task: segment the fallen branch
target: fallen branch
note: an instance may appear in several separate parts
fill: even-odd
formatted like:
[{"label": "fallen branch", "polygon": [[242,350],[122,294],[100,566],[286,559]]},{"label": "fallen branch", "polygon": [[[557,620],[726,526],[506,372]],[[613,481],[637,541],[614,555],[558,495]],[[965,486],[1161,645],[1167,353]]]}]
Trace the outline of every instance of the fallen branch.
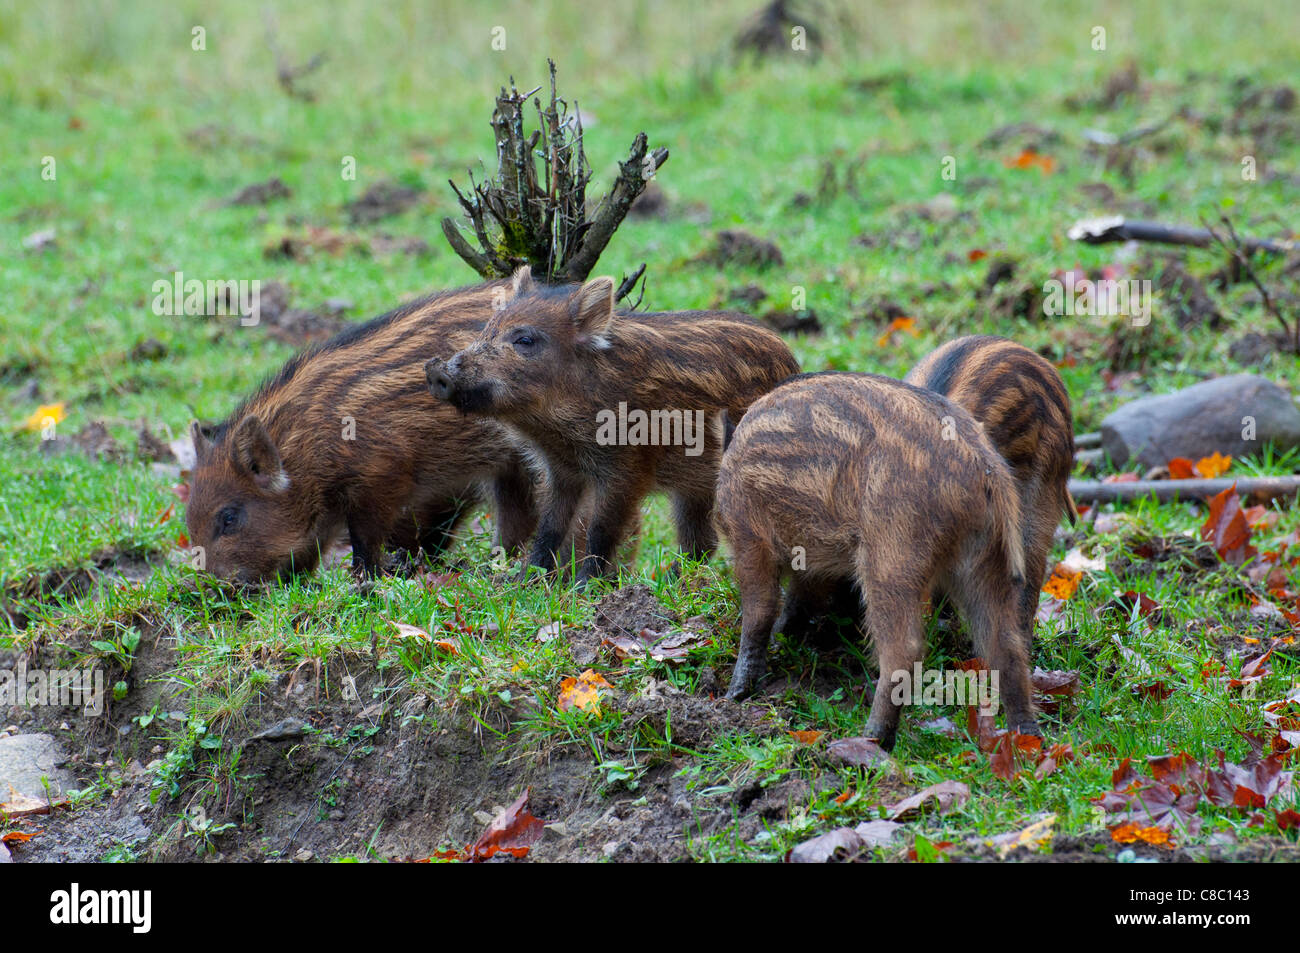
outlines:
[{"label": "fallen branch", "polygon": [[[1208,229],[1164,224],[1150,221],[1130,221],[1121,216],[1107,216],[1099,218],[1080,220],[1070,227],[1067,234],[1070,239],[1090,244],[1101,244],[1132,241],[1199,247],[1208,247],[1216,243],[1214,234]],[[1281,241],[1246,238],[1241,243],[1247,251],[1263,251],[1283,254],[1300,248],[1300,244],[1293,240]]]},{"label": "fallen branch", "polygon": [[1208,498],[1235,486],[1239,495],[1259,502],[1295,496],[1300,490],[1300,475],[1293,476],[1140,481],[1107,483],[1096,481],[1070,480],[1068,486],[1069,491],[1076,503],[1125,502],[1150,497],[1162,502]]},{"label": "fallen branch", "polygon": [[1079,434],[1075,436],[1074,441],[1076,449],[1089,449],[1096,448],[1101,446],[1101,432],[1090,432],[1092,433]]}]

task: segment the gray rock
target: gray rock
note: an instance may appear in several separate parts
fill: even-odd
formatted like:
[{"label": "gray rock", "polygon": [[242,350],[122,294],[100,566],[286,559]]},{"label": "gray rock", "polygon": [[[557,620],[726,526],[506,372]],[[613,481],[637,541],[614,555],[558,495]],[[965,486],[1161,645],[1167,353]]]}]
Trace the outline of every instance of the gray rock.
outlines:
[{"label": "gray rock", "polygon": [[[1147,468],[1165,465],[1175,456],[1196,460],[1215,452],[1239,457],[1258,452],[1264,443],[1271,442],[1283,450],[1300,446],[1300,414],[1287,391],[1270,381],[1248,373],[1209,380],[1170,394],[1145,397],[1121,406],[1101,423],[1102,447],[1118,467],[1137,463]],[[1251,420],[1254,428],[1253,439],[1248,439]]]},{"label": "gray rock", "polygon": [[44,734],[20,734],[0,738],[0,801],[8,800],[10,787],[20,794],[39,799],[46,798],[46,787],[41,778],[48,779],[50,797],[59,798],[68,790],[77,787],[75,777],[63,766],[67,759],[60,745],[52,736]]}]

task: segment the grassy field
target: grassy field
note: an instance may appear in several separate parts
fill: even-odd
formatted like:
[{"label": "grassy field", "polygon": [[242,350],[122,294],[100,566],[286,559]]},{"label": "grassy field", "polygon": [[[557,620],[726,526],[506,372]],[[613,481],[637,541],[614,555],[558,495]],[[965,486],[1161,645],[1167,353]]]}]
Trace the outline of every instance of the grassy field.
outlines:
[{"label": "grassy field", "polygon": [[[137,429],[174,440],[192,419],[217,420],[295,351],[295,342],[226,317],[156,315],[153,282],[185,277],[284,282],[293,308],[317,311],[342,298],[350,321],[476,277],[446,246],[438,222],[457,208],[447,181],[492,170],[491,97],[512,75],[523,89],[544,82],[547,56],[558,61],[561,91],[584,110],[587,154],[602,188],[638,130],[672,151],[659,176],[667,211],[625,222],[597,269],[616,276],[648,262],[647,309],[736,306],[735,291],[755,284],[766,296],[754,312],[789,311],[803,294],[822,331],[788,338],[803,367],[904,374],[923,354],[961,333],[994,332],[1017,339],[1059,363],[1083,433],[1124,400],[1240,369],[1231,345],[1274,324],[1249,282],[1209,286],[1222,252],[1183,252],[1225,320],[1179,328],[1168,297],[1157,295],[1150,326],[1137,331],[1114,319],[1048,317],[1015,304],[1059,270],[1118,267],[1137,277],[1159,277],[1148,251],[1073,244],[1064,233],[1077,218],[1111,212],[1188,224],[1227,212],[1243,235],[1286,236],[1300,195],[1300,112],[1249,95],[1293,81],[1300,39],[1283,4],[1213,4],[942,2],[806,6],[826,49],[758,60],[736,55],[731,41],[753,3],[543,3],[343,4],[294,9],[225,2],[202,14],[151,4],[0,4],[0,267],[0,399],[7,431],[0,439],[0,651],[91,660],[123,675],[112,744],[77,722],[63,732],[85,786],[44,837],[53,858],[59,831],[97,822],[121,790],[153,795],[147,842],[110,836],[91,859],[142,859],[194,850],[225,858],[294,855],[268,836],[278,782],[295,785],[317,827],[316,860],[418,856],[471,839],[482,818],[532,784],[535,814],[568,826],[542,840],[537,857],[775,859],[814,834],[880,817],[884,807],[936,781],[961,780],[972,796],[948,814],[927,813],[875,857],[940,856],[1054,813],[1055,855],[1121,856],[1095,804],[1122,760],[1178,752],[1240,761],[1266,727],[1260,706],[1288,694],[1299,670],[1289,629],[1251,610],[1244,570],[1206,559],[1194,543],[1205,506],[1141,502],[1061,536],[1056,558],[1077,547],[1106,566],[1088,571],[1057,622],[1040,627],[1035,665],[1078,672],[1081,691],[1045,720],[1051,742],[1071,743],[1076,758],[1046,777],[1001,778],[963,730],[952,738],[935,719],[966,724],[959,709],[906,710],[893,767],[866,772],[828,757],[826,742],[862,730],[869,654],[851,639],[831,651],[781,642],[768,691],[742,709],[708,710],[735,657],[739,609],[724,558],[665,579],[672,543],[662,502],[651,504],[635,571],[608,591],[644,583],[676,623],[701,616],[710,639],[680,664],[613,658],[596,637],[609,628],[594,608],[606,594],[499,584],[480,521],[445,565],[359,593],[344,566],[257,593],[234,594],[194,577],[180,559],[179,468],[138,458]],[[1178,849],[1256,858],[1296,848],[1271,804],[1258,813],[1202,804],[1200,832],[1175,835]],[[444,772],[409,779],[447,790],[381,816],[357,805],[407,739],[445,757]],[[251,758],[247,741],[294,702],[323,770],[292,773],[276,758]],[[742,229],[779,245],[785,263],[760,268],[704,261],[719,229]],[[343,206],[383,180],[422,188],[412,208],[373,224],[353,225]],[[598,712],[557,710],[561,681],[592,667],[613,686]],[[293,64],[325,51],[325,65],[297,82],[313,102],[280,89],[267,35]],[[936,620],[926,665],[943,668],[966,657],[961,637]],[[292,194],[259,207],[225,204],[237,190],[278,175]],[[1241,696],[1221,680],[1271,645],[1270,673]],[[1296,356],[1273,351],[1250,368],[1292,389],[1300,380]],[[273,250],[323,228],[347,245],[284,258]],[[1274,261],[1259,271],[1296,315],[1297,273]],[[1121,148],[1090,145],[1087,130],[1121,134],[1173,116],[1166,126]],[[1267,454],[1234,464],[1231,474],[1294,472],[1295,457]],[[117,452],[85,454],[67,439],[102,421]],[[1270,550],[1300,525],[1293,505],[1251,541]],[[1163,610],[1154,621],[1115,605],[1127,589],[1150,596]],[[24,422],[54,403],[65,408],[53,442]],[[605,850],[637,838],[609,833],[611,811],[659,852]],[[456,654],[399,634],[395,621],[456,641]],[[990,263],[1007,258],[1015,274],[986,294]],[[423,252],[388,251],[377,236],[424,239]],[[4,724],[47,726],[40,713],[15,711]],[[581,797],[583,825],[564,813],[566,791]]]}]

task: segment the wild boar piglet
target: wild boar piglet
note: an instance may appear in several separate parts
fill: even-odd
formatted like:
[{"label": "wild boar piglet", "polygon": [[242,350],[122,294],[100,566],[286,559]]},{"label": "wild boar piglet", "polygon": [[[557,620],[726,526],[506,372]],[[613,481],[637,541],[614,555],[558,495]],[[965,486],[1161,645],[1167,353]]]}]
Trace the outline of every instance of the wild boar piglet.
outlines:
[{"label": "wild boar piglet", "polygon": [[427,366],[430,391],[468,415],[495,419],[527,446],[544,475],[545,499],[529,565],[549,571],[556,567],[556,554],[569,535],[579,504],[587,508],[585,554],[578,571],[579,584],[608,572],[614,553],[648,493],[658,488],[671,495],[680,549],[693,558],[704,558],[716,544],[711,519],[724,428],[723,415],[739,421],[751,401],[799,370],[791,351],[777,335],[742,315],[720,312],[631,313],[614,311],[614,282],[605,276],[580,285],[542,287],[525,267],[513,277],[513,295],[492,318],[476,341],[446,361],[432,359]]},{"label": "wild boar piglet", "polygon": [[475,338],[507,286],[500,283],[450,291],[414,303],[351,329],[294,357],[213,431],[191,427],[197,456],[185,519],[202,568],[230,581],[253,583],[312,570],[332,541],[346,533],[351,543],[354,567],[367,575],[380,571],[384,546],[436,555],[446,547],[462,517],[489,489],[496,501],[498,543],[508,549],[526,544],[536,523],[533,477],[508,435],[489,419],[467,419],[429,396],[423,366],[431,352],[449,354]]},{"label": "wild boar piglet", "polygon": [[753,403],[736,429],[719,471],[716,524],[730,546],[742,610],[742,636],[727,697],[748,695],[765,671],[769,640],[782,608],[782,579],[789,579],[790,599],[817,606],[846,574],[854,579],[862,596],[864,627],[874,642],[880,670],[866,733],[886,749],[893,747],[899,720],[898,686],[908,682],[924,655],[924,616],[932,593],[941,588],[954,601],[972,631],[978,651],[995,673],[1009,728],[1039,733],[1032,706],[1027,653],[1016,600],[1024,575],[1018,498],[1009,468],[968,413],[934,393],[877,375],[826,372],[796,377]]}]

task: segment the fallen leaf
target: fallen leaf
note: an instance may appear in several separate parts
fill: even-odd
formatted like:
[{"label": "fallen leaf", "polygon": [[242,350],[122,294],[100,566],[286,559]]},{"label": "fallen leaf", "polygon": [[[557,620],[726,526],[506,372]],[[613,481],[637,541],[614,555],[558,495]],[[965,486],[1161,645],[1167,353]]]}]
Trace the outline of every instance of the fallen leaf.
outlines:
[{"label": "fallen leaf", "polygon": [[428,632],[422,628],[417,626],[390,620],[390,624],[394,626],[398,631],[398,637],[428,641],[432,641]]},{"label": "fallen leaf", "polygon": [[595,713],[599,713],[599,698],[602,690],[612,690],[612,686],[599,674],[589,668],[576,679],[568,677],[561,682],[558,704],[559,710],[567,712],[575,709]]},{"label": "fallen leaf", "polygon": [[26,832],[12,831],[0,836],[0,841],[6,844],[17,843],[25,843],[37,836],[43,833],[43,829],[30,832]]},{"label": "fallen leaf", "polygon": [[1176,457],[1168,461],[1167,466],[1171,479],[1177,480],[1190,479],[1196,475],[1196,464],[1191,459],[1180,457]]},{"label": "fallen leaf", "polygon": [[1232,486],[1216,495],[1209,502],[1209,515],[1201,530],[1201,538],[1211,542],[1221,559],[1233,565],[1240,565],[1257,554],[1257,550],[1249,544],[1251,532],[1235,490],[1236,482]]},{"label": "fallen leaf", "polygon": [[1037,168],[1044,174],[1050,174],[1055,171],[1056,163],[1053,158],[1039,153],[1032,149],[1026,149],[1014,157],[1003,161],[1008,168],[1022,169]]},{"label": "fallen leaf", "polygon": [[870,767],[887,763],[891,760],[889,755],[881,748],[875,740],[863,737],[850,737],[830,742],[827,749],[831,756],[850,765],[865,767]]},{"label": "fallen leaf", "polygon": [[965,783],[948,780],[931,786],[901,801],[889,808],[889,819],[895,821],[910,820],[920,814],[923,808],[932,800],[938,813],[943,814],[964,804],[970,798],[970,789]]},{"label": "fallen leaf", "polygon": [[37,432],[47,427],[60,422],[66,418],[65,402],[58,402],[51,404],[39,406],[22,424],[22,429],[31,432]]},{"label": "fallen leaf", "polygon": [[1206,479],[1217,478],[1230,469],[1233,460],[1232,456],[1223,456],[1216,451],[1209,456],[1199,459],[1194,466],[1197,474]]},{"label": "fallen leaf", "polygon": [[797,741],[802,744],[809,745],[815,744],[826,732],[815,730],[799,730],[797,731],[789,731],[788,734]]},{"label": "fallen leaf", "polygon": [[919,335],[914,317],[898,317],[893,319],[882,334],[877,338],[877,347],[884,347],[890,343],[896,333],[905,332],[914,337]]},{"label": "fallen leaf", "polygon": [[530,789],[526,789],[513,804],[494,819],[477,841],[468,851],[470,860],[475,863],[486,860],[500,852],[507,853],[517,858],[525,856],[544,832],[544,822],[527,811]]},{"label": "fallen leaf", "polygon": [[1049,814],[1019,831],[1004,834],[985,839],[984,843],[996,848],[1000,859],[1004,859],[1013,850],[1024,847],[1032,852],[1051,841],[1052,830],[1057,814]]},{"label": "fallen leaf", "polygon": [[557,620],[546,626],[539,628],[535,634],[535,640],[540,643],[546,643],[559,636],[561,633],[562,626],[561,621]]},{"label": "fallen leaf", "polygon": [[1070,599],[1077,591],[1082,575],[1082,571],[1072,571],[1058,564],[1053,570],[1051,575],[1042,587],[1042,591],[1054,598],[1063,601]]},{"label": "fallen leaf", "polygon": [[619,659],[650,657],[653,661],[679,664],[687,660],[692,649],[711,644],[711,639],[704,632],[680,630],[666,633],[644,627],[635,635],[623,634],[606,637],[601,643],[611,648]]},{"label": "fallen leaf", "polygon": [[803,842],[792,849],[785,857],[787,863],[825,863],[858,853],[867,846],[862,837],[852,828],[842,827]]}]

